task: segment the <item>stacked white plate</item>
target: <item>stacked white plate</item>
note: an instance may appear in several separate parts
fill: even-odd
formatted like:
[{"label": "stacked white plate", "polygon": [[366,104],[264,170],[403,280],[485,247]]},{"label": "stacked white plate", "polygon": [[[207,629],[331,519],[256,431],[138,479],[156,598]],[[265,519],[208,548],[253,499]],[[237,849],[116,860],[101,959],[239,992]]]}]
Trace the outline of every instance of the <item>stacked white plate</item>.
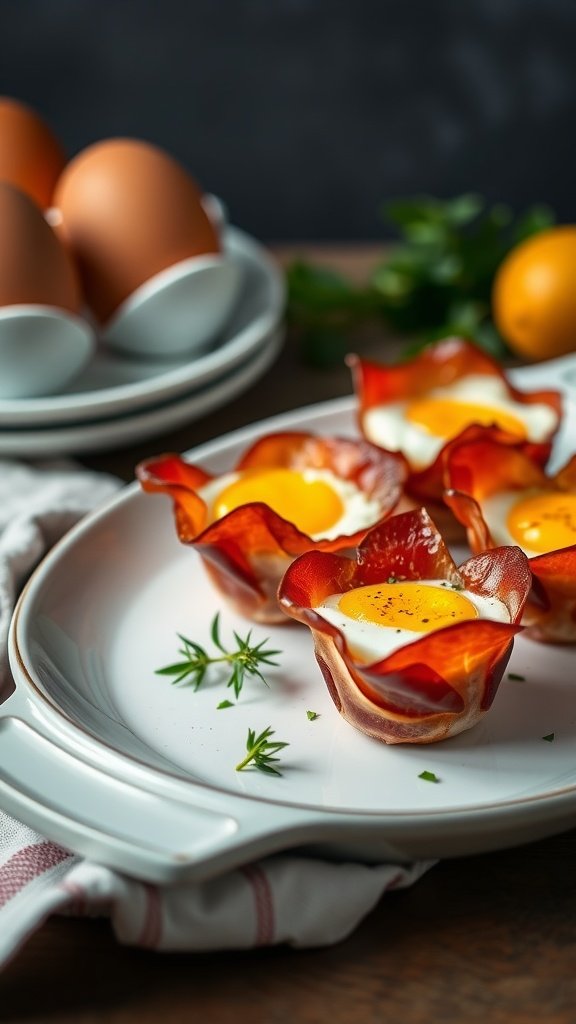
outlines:
[{"label": "stacked white plate", "polygon": [[223,405],[256,381],[270,366],[278,354],[282,340],[282,322],[285,294],[282,274],[264,248],[248,235],[233,227],[227,227],[224,246],[241,264],[243,285],[236,305],[224,330],[211,350],[197,358],[181,357],[167,361],[126,358],[101,345],[83,372],[59,394],[33,399],[0,399],[0,456],[36,456],[99,451],[123,446],[179,427]]}]

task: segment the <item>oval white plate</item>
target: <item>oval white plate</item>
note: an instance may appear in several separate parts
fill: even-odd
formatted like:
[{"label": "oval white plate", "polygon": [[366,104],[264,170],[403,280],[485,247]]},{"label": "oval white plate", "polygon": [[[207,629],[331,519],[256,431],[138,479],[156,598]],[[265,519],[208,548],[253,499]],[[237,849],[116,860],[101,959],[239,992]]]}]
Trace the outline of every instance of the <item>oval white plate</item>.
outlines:
[{"label": "oval white plate", "polygon": [[[310,634],[301,626],[253,627],[253,637],[282,650],[278,667],[267,672],[269,687],[250,679],[235,707],[217,711],[219,701],[232,697],[217,674],[198,690],[172,686],[154,670],[176,659],[178,631],[208,646],[211,619],[220,610],[222,639],[230,640],[233,629],[245,635],[250,625],[222,608],[195,555],[176,541],[168,498],[145,496],[134,485],[72,531],[36,571],[20,602],[11,629],[10,658],[17,685],[0,718],[0,804],[56,840],[127,871],[162,880],[208,876],[257,855],[302,843],[333,856],[352,856],[371,861],[459,855],[513,845],[547,835],[576,824],[576,723],[575,650],[517,640],[508,670],[525,680],[504,679],[491,712],[473,730],[436,745],[387,747],[355,731],[340,718],[330,700],[312,654]],[[324,433],[354,434],[353,402],[345,399],[278,417],[197,449],[191,457],[221,472],[264,430],[309,429]],[[248,728],[261,730],[269,726],[289,745],[281,754],[281,778],[234,770],[242,757]],[[423,770],[433,771],[440,781],[432,784],[418,777]],[[576,420],[572,404],[568,411],[572,431]],[[320,714],[310,722],[307,710]]]},{"label": "oval white plate", "polygon": [[258,351],[279,324],[283,314],[285,295],[283,274],[265,248],[245,233],[230,226],[225,233],[225,247],[241,266],[242,288],[237,302],[216,346],[205,354],[194,359],[183,356],[171,361],[122,357],[100,345],[88,366],[59,394],[37,399],[0,399],[0,427],[54,427],[65,423],[84,422],[128,414],[169,401],[229,373]]}]

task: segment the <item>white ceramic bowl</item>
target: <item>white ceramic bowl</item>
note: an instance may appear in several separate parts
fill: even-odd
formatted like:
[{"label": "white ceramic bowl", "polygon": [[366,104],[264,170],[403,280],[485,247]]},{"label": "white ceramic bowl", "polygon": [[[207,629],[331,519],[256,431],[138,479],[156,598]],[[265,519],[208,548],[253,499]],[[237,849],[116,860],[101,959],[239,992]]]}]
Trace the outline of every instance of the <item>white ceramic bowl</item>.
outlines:
[{"label": "white ceramic bowl", "polygon": [[83,319],[58,308],[44,305],[25,304],[0,307],[0,399],[32,398],[56,393],[78,374],[91,358],[96,344],[95,336],[89,324]]},{"label": "white ceramic bowl", "polygon": [[192,358],[206,350],[224,327],[238,297],[242,281],[241,266],[232,253],[224,252],[220,255],[200,256],[181,261],[153,276],[128,297],[99,334],[105,344],[125,354],[142,358],[170,358],[187,354]]},{"label": "white ceramic bowl", "polygon": [[240,262],[225,247],[225,232],[228,220],[227,208],[217,196],[206,192],[202,200],[204,209],[216,228],[222,244],[222,254],[193,257],[177,263],[152,277],[127,298],[100,333],[104,343],[126,355],[148,359],[170,358],[201,355],[217,338],[231,314],[243,283]]}]

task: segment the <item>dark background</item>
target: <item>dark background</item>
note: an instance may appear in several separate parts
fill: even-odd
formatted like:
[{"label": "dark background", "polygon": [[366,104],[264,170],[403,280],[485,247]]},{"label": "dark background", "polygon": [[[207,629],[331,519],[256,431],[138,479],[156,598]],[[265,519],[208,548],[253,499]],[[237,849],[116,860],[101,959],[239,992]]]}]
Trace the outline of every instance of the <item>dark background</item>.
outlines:
[{"label": "dark background", "polygon": [[576,2],[569,0],[225,0],[1,0],[0,5],[0,91],[31,103],[50,123],[71,155],[97,139],[124,134],[144,138],[169,149],[207,189],[225,198],[233,221],[265,241],[353,239],[377,239],[391,234],[378,213],[384,200],[423,192],[446,197],[473,189],[518,211],[534,201],[548,202],[563,222],[576,220],[574,140],[576,117]]}]

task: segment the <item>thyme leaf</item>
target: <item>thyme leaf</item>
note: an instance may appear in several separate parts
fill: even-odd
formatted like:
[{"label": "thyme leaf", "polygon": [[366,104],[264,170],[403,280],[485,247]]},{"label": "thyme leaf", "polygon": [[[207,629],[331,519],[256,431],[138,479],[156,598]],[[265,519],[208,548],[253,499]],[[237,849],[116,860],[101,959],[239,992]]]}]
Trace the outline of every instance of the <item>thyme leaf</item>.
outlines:
[{"label": "thyme leaf", "polygon": [[268,685],[260,667],[278,665],[274,658],[282,652],[266,648],[267,639],[253,645],[251,630],[244,638],[234,631],[235,648],[229,650],[221,641],[220,635],[219,612],[212,619],[210,633],[212,643],[220,653],[216,655],[210,655],[206,649],[197,642],[179,633],[177,634],[181,644],[178,653],[181,659],[156,670],[156,674],[168,677],[173,685],[184,683],[197,690],[204,680],[209,666],[217,664],[225,665],[230,670],[226,685],[232,688],[237,700],[247,676],[256,676],[266,685]]},{"label": "thyme leaf", "polygon": [[250,766],[268,774],[279,776],[283,774],[273,766],[280,759],[274,755],[290,744],[286,742],[270,741],[270,737],[275,733],[271,727],[267,727],[257,736],[254,730],[249,728],[246,745],[247,754],[236,766],[236,771],[241,771]]}]

